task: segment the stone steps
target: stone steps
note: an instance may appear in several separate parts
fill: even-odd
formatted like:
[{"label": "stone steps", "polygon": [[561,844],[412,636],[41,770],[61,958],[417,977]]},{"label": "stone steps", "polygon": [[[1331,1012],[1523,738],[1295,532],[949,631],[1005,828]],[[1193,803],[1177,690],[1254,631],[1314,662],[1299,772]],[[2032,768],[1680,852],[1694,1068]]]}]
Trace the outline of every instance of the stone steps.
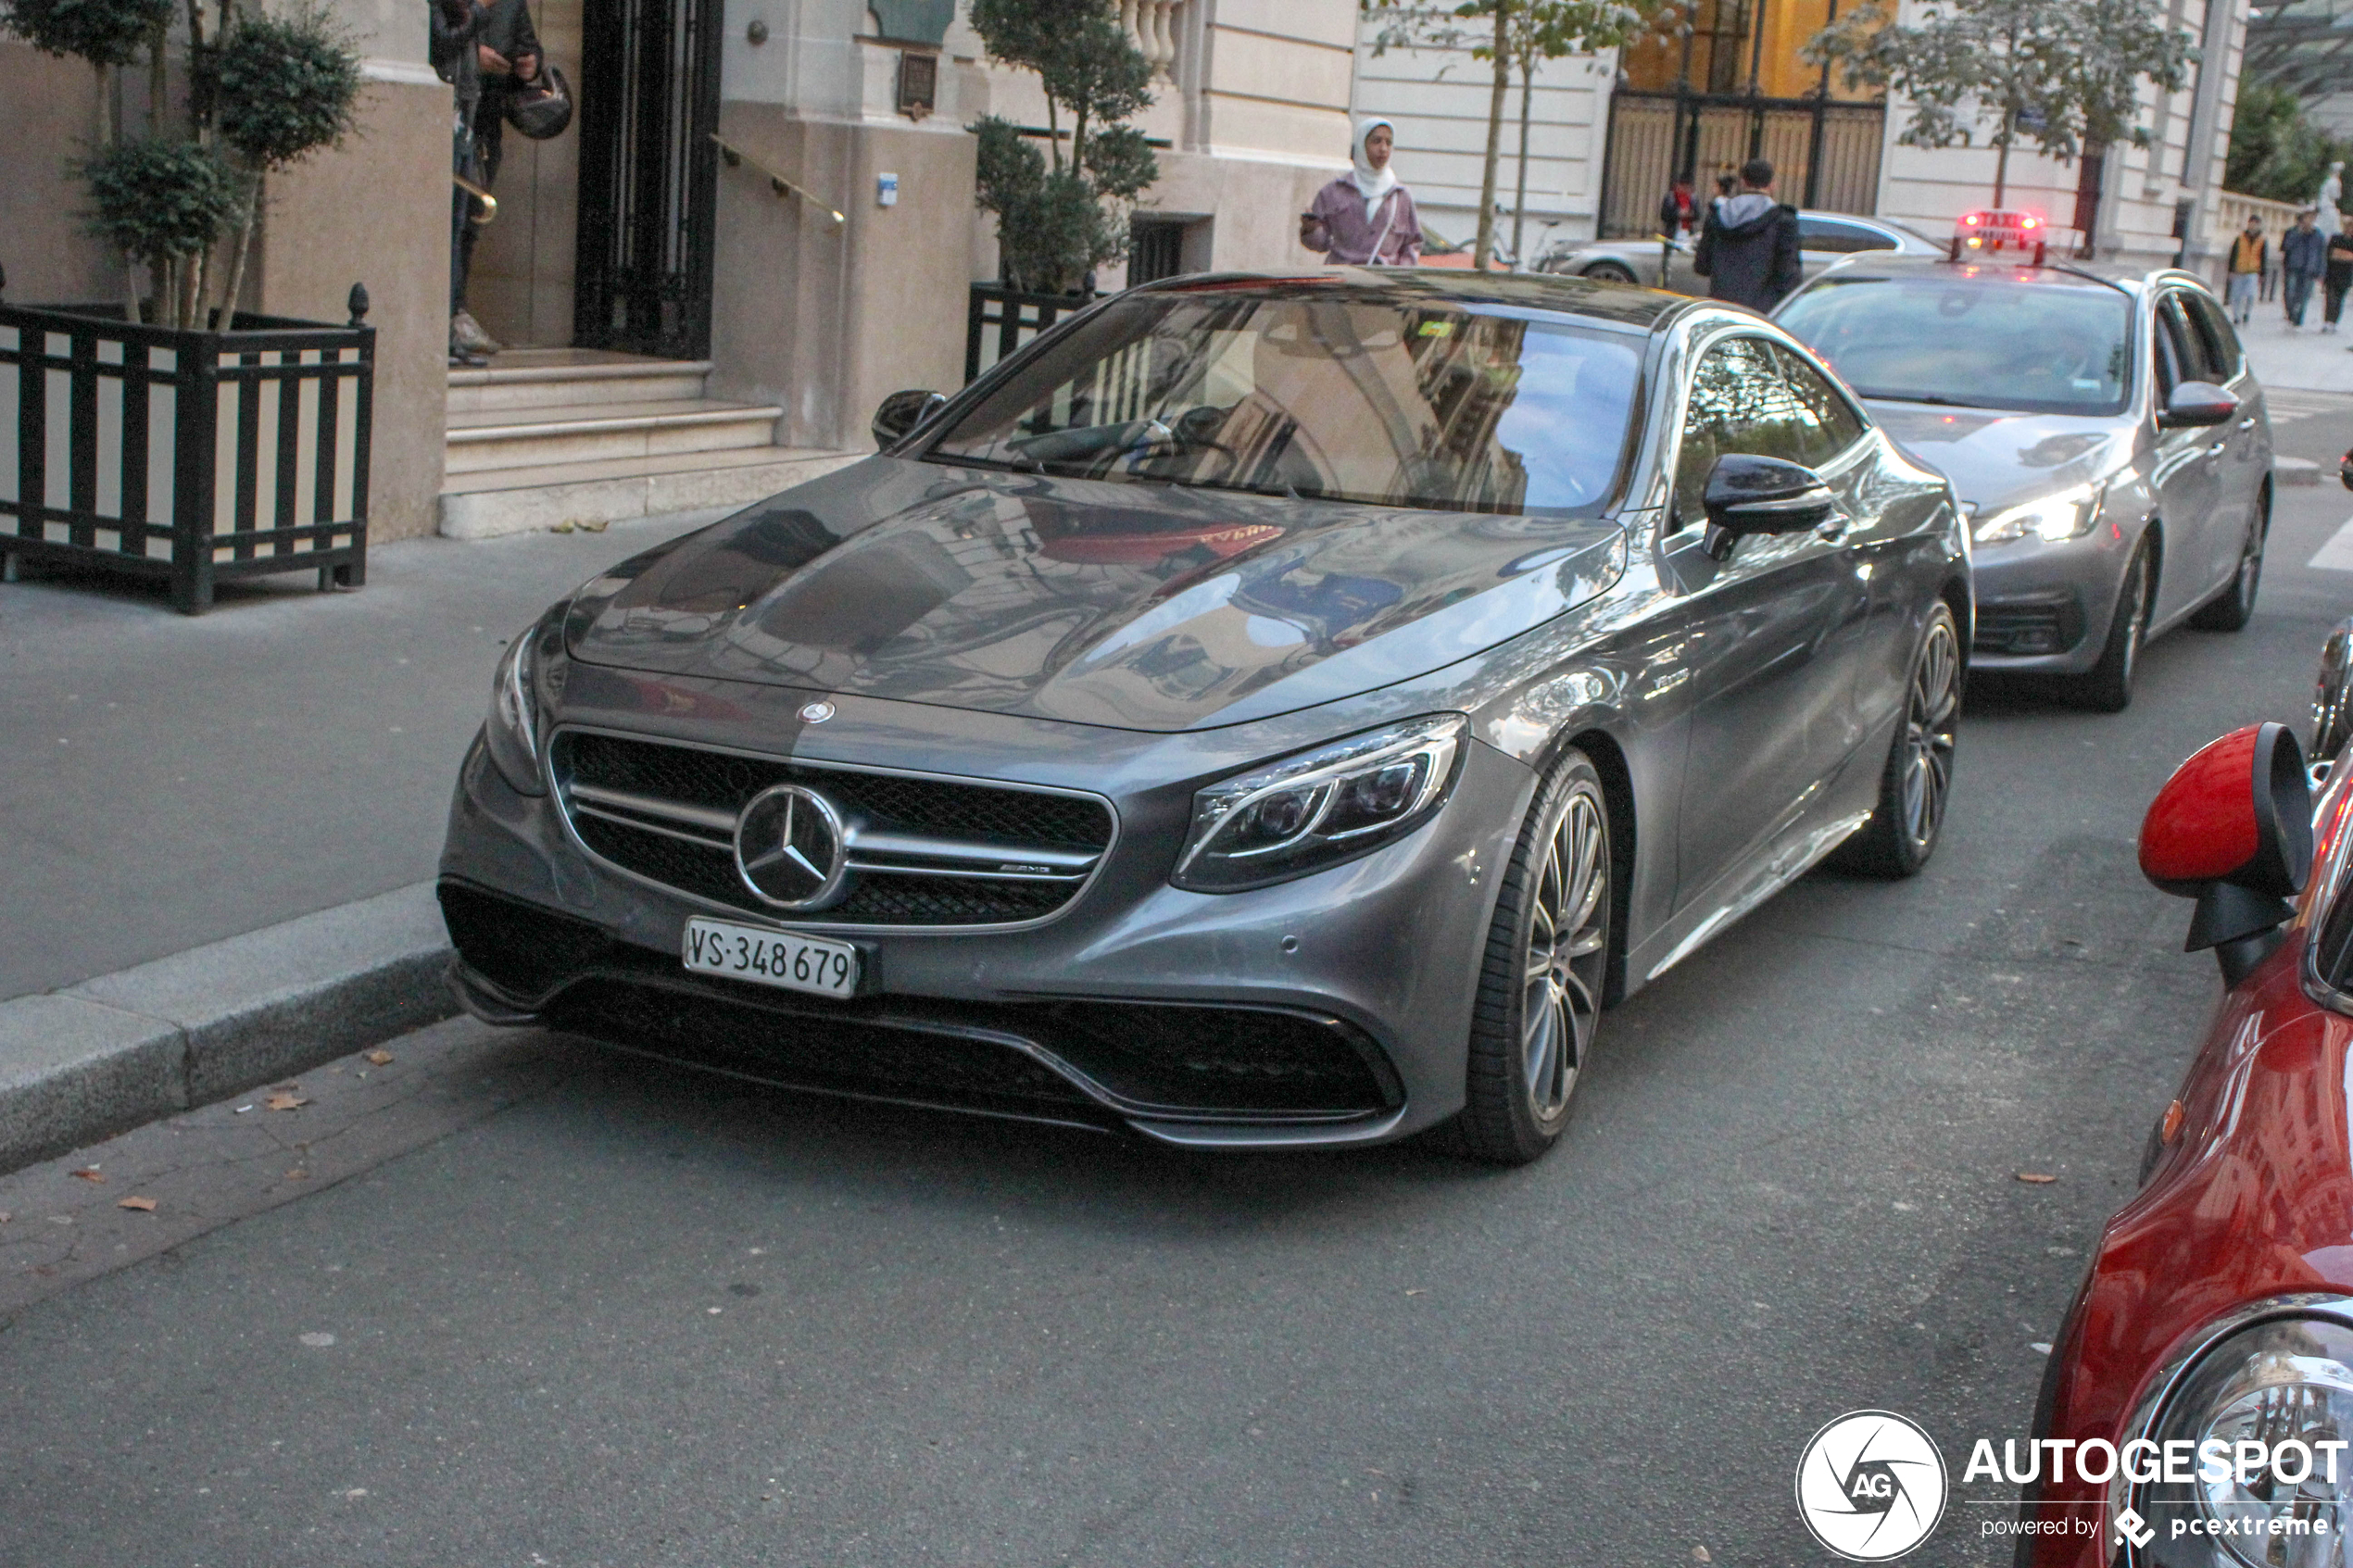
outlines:
[{"label": "stone steps", "polygon": [[523,350],[500,353],[485,367],[449,370],[446,471],[438,528],[446,536],[473,538],[650,515],[736,508],[855,459],[854,455],[774,445],[778,407],[708,397],[709,361],[667,360],[583,350]]}]

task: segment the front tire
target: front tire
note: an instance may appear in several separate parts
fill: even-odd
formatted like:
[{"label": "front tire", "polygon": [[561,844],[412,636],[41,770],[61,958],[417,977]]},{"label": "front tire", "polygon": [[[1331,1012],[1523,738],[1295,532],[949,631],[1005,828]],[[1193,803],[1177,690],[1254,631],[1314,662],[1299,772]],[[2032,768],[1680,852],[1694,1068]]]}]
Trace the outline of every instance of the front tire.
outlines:
[{"label": "front tire", "polygon": [[1860,874],[1898,880],[1917,874],[1927,864],[1938,841],[1949,795],[1961,698],[1961,664],[1957,625],[1949,606],[1934,605],[1908,682],[1905,715],[1886,759],[1872,817],[1833,853],[1832,865]]},{"label": "front tire", "polygon": [[2203,606],[2190,617],[2189,625],[2199,630],[2231,633],[2245,629],[2253,616],[2268,535],[2270,504],[2268,495],[2259,501],[2233,582],[2223,594]]},{"label": "front tire", "polygon": [[1615,908],[1609,809],[1599,773],[1588,755],[1571,748],[1540,787],[1505,870],[1487,945],[1469,1041],[1466,1107],[1453,1126],[1453,1140],[1464,1152],[1494,1163],[1518,1165],[1537,1160],[1559,1139],[1590,1055],[1608,972]]},{"label": "front tire", "polygon": [[2112,713],[2123,711],[2131,702],[2132,683],[2145,633],[2151,597],[2150,553],[2145,540],[2138,546],[2129,564],[2099,661],[2084,674],[2060,678],[2060,691],[2076,704],[2095,711]]},{"label": "front tire", "polygon": [[1622,264],[1612,261],[1602,261],[1590,266],[1583,270],[1582,276],[1595,281],[1629,284],[1638,283],[1638,280],[1632,270]]}]

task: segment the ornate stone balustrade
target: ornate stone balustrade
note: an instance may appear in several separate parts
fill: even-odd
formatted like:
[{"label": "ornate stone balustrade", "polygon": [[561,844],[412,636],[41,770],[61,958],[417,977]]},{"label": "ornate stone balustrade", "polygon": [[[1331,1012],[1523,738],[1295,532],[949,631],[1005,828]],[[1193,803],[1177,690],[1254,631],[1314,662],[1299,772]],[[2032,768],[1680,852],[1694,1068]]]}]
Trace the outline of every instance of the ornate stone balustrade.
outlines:
[{"label": "ornate stone balustrade", "polygon": [[1176,51],[1175,16],[1183,0],[1120,0],[1121,22],[1151,65],[1156,79],[1173,80]]}]

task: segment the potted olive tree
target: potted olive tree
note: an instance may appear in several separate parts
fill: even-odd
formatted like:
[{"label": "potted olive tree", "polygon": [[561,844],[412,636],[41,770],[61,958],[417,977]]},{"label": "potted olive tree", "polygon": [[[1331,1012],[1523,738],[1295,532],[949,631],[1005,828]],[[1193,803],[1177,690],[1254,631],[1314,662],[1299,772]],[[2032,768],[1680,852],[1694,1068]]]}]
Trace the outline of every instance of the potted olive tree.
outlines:
[{"label": "potted olive tree", "polygon": [[[313,5],[275,14],[231,0],[191,0],[182,20],[171,0],[0,0],[0,24],[43,50],[88,61],[99,77],[98,124],[69,161],[89,192],[88,229],[125,259],[120,302],[19,306],[0,300],[0,380],[14,380],[19,417],[0,429],[0,476],[14,472],[13,495],[0,488],[0,558],[12,576],[19,558],[74,559],[170,579],[175,603],[191,613],[208,607],[220,578],[314,569],[322,587],[363,581],[373,348],[364,289],[355,285],[346,326],[266,317],[236,308],[268,177],[351,132],[362,73],[349,39]],[[144,57],[149,70],[144,133],[126,133],[122,75]]]}]

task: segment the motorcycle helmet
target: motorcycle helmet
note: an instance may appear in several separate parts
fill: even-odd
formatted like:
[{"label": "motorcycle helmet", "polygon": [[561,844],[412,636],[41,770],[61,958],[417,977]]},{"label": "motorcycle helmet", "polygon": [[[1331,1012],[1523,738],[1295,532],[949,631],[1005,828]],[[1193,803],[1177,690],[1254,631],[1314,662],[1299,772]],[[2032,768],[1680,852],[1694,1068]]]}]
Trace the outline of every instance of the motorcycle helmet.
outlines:
[{"label": "motorcycle helmet", "polygon": [[543,60],[536,79],[506,95],[504,119],[520,134],[531,140],[547,140],[560,134],[570,124],[573,111],[573,97],[568,80],[560,69]]}]

